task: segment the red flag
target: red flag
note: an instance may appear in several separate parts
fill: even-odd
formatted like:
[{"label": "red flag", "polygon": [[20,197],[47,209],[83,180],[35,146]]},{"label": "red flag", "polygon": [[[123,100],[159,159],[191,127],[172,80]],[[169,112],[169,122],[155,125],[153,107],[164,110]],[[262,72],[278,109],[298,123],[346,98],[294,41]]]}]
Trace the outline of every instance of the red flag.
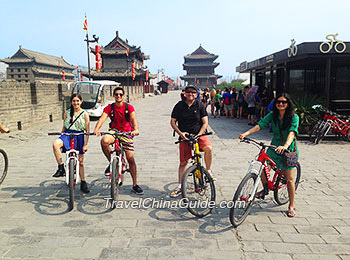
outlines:
[{"label": "red flag", "polygon": [[86,16],[84,22],[83,27],[84,25],[83,30],[87,31],[87,20]]}]

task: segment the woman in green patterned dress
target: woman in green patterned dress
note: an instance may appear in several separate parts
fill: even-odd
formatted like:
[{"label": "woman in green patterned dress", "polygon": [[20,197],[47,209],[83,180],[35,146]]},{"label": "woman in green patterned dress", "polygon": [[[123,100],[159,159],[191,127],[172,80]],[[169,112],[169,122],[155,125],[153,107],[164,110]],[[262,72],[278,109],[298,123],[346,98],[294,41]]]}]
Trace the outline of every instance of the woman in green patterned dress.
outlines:
[{"label": "woman in green patterned dress", "polygon": [[[257,125],[244,133],[240,134],[239,137],[241,140],[245,137],[258,131],[266,127],[271,123],[272,127],[273,136],[271,144],[277,146],[276,150],[269,148],[267,151],[268,156],[275,161],[278,168],[282,170],[287,179],[287,185],[289,198],[288,217],[294,217],[296,213],[294,205],[295,192],[294,173],[294,168],[289,168],[284,166],[283,152],[287,150],[292,152],[297,150],[299,159],[299,154],[296,143],[296,135],[298,134],[299,118],[294,112],[294,106],[290,97],[287,93],[282,93],[277,97],[272,111],[259,121]],[[267,182],[265,174],[261,174],[261,179],[264,186]],[[264,191],[262,191],[257,194],[258,199],[259,198],[264,196]],[[281,141],[281,133],[283,139]]]}]

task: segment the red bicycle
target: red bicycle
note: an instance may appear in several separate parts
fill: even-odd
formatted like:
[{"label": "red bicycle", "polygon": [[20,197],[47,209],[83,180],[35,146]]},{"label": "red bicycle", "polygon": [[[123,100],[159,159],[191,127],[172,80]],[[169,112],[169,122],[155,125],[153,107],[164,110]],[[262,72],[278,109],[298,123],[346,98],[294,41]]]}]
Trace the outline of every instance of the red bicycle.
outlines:
[{"label": "red bicycle", "polygon": [[111,192],[111,208],[114,209],[119,196],[119,189],[123,182],[124,177],[124,173],[130,172],[125,154],[123,147],[120,143],[120,137],[129,137],[131,132],[116,132],[112,131],[110,132],[101,132],[101,135],[109,135],[114,136],[115,140],[112,146],[111,154],[110,167],[109,165],[111,171],[109,175],[110,184]]},{"label": "red bicycle", "polygon": [[74,207],[74,186],[78,183],[80,182],[79,167],[79,158],[78,160],[79,151],[75,149],[75,136],[84,135],[93,135],[93,133],[86,133],[82,132],[76,133],[68,133],[62,132],[64,133],[48,133],[48,135],[65,135],[70,136],[70,149],[66,151],[66,155],[65,168],[67,173],[68,171],[68,174],[66,174],[66,183],[69,188],[69,210],[72,210]]},{"label": "red bicycle", "polygon": [[[287,181],[281,169],[277,168],[276,163],[267,155],[266,150],[268,148],[276,149],[278,147],[271,145],[267,145],[262,142],[258,142],[252,139],[245,137],[242,142],[250,143],[258,147],[260,151],[256,159],[251,161],[247,173],[239,185],[234,195],[233,200],[234,203],[230,210],[230,215],[229,215],[231,224],[235,227],[239,226],[246,218],[250,212],[256,196],[261,174],[266,174],[267,185],[264,187],[265,195],[267,195],[269,190],[273,191],[275,201],[280,205],[286,204],[289,200],[287,185]],[[296,167],[296,171],[294,174],[295,189],[297,189],[301,175],[301,168],[299,162]],[[268,162],[271,166],[270,170],[268,166]]]},{"label": "red bicycle", "polygon": [[342,138],[346,141],[350,141],[350,129],[349,118],[345,116],[339,115],[328,110],[324,110],[323,113],[323,119],[317,122],[316,124],[311,131],[310,130],[309,137],[310,141],[316,144],[317,144],[328,134],[331,129],[334,134],[335,134]]}]

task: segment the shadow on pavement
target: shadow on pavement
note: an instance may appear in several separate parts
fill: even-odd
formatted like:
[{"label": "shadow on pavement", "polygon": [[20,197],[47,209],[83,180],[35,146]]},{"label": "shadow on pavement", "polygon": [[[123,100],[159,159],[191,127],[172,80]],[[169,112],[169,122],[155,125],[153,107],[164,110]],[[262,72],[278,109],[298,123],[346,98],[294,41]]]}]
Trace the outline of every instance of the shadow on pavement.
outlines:
[{"label": "shadow on pavement", "polygon": [[[2,190],[16,193],[11,198],[18,198],[22,201],[26,201],[34,205],[34,209],[39,213],[45,215],[63,215],[69,213],[69,190],[63,178],[62,179],[46,180],[40,183],[39,186],[33,187],[7,187],[2,189]],[[73,211],[76,210],[84,214],[91,215],[99,215],[107,213],[111,211],[110,207],[106,207],[107,198],[110,198],[110,187],[108,177],[93,180],[90,184],[90,193],[84,195],[79,189],[81,185],[75,185],[74,202],[74,207]],[[136,200],[133,198],[143,198],[145,195],[141,196],[137,195],[131,193],[131,185],[126,185],[121,187],[119,193],[120,199],[126,202],[129,201]],[[150,189],[146,186],[142,185],[146,195],[160,193],[159,191]]]},{"label": "shadow on pavement", "polygon": [[[234,229],[230,222],[229,218],[230,208],[221,208],[217,202],[215,207],[210,214],[202,218],[194,217],[185,207],[180,207],[175,203],[178,207],[168,207],[154,208],[150,211],[148,215],[152,218],[159,221],[164,222],[171,222],[182,223],[183,226],[190,229],[192,225],[194,229],[198,228],[198,232],[206,235],[223,233]],[[264,200],[259,200],[255,201],[250,213],[247,218],[249,222],[249,215],[272,215],[278,213],[285,213],[285,210],[281,210],[281,207],[286,207],[284,206],[277,205],[272,198],[267,198]],[[173,205],[172,203],[180,200],[182,198],[161,198],[164,200],[170,201],[169,205]],[[168,187],[175,183],[171,183],[164,186],[164,189],[170,191]]]}]

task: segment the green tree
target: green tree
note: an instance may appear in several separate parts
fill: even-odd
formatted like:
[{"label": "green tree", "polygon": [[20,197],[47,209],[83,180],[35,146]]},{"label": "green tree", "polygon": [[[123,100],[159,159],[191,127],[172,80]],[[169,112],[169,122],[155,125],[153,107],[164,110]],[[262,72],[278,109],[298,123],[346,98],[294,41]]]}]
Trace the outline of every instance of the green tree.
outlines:
[{"label": "green tree", "polygon": [[229,83],[225,82],[225,81],[217,85],[217,89],[220,89],[221,90],[225,88],[225,87],[230,88],[236,88],[236,91],[242,90],[244,87],[244,85],[242,85],[242,83],[244,80],[237,79],[239,80],[233,80]]}]

